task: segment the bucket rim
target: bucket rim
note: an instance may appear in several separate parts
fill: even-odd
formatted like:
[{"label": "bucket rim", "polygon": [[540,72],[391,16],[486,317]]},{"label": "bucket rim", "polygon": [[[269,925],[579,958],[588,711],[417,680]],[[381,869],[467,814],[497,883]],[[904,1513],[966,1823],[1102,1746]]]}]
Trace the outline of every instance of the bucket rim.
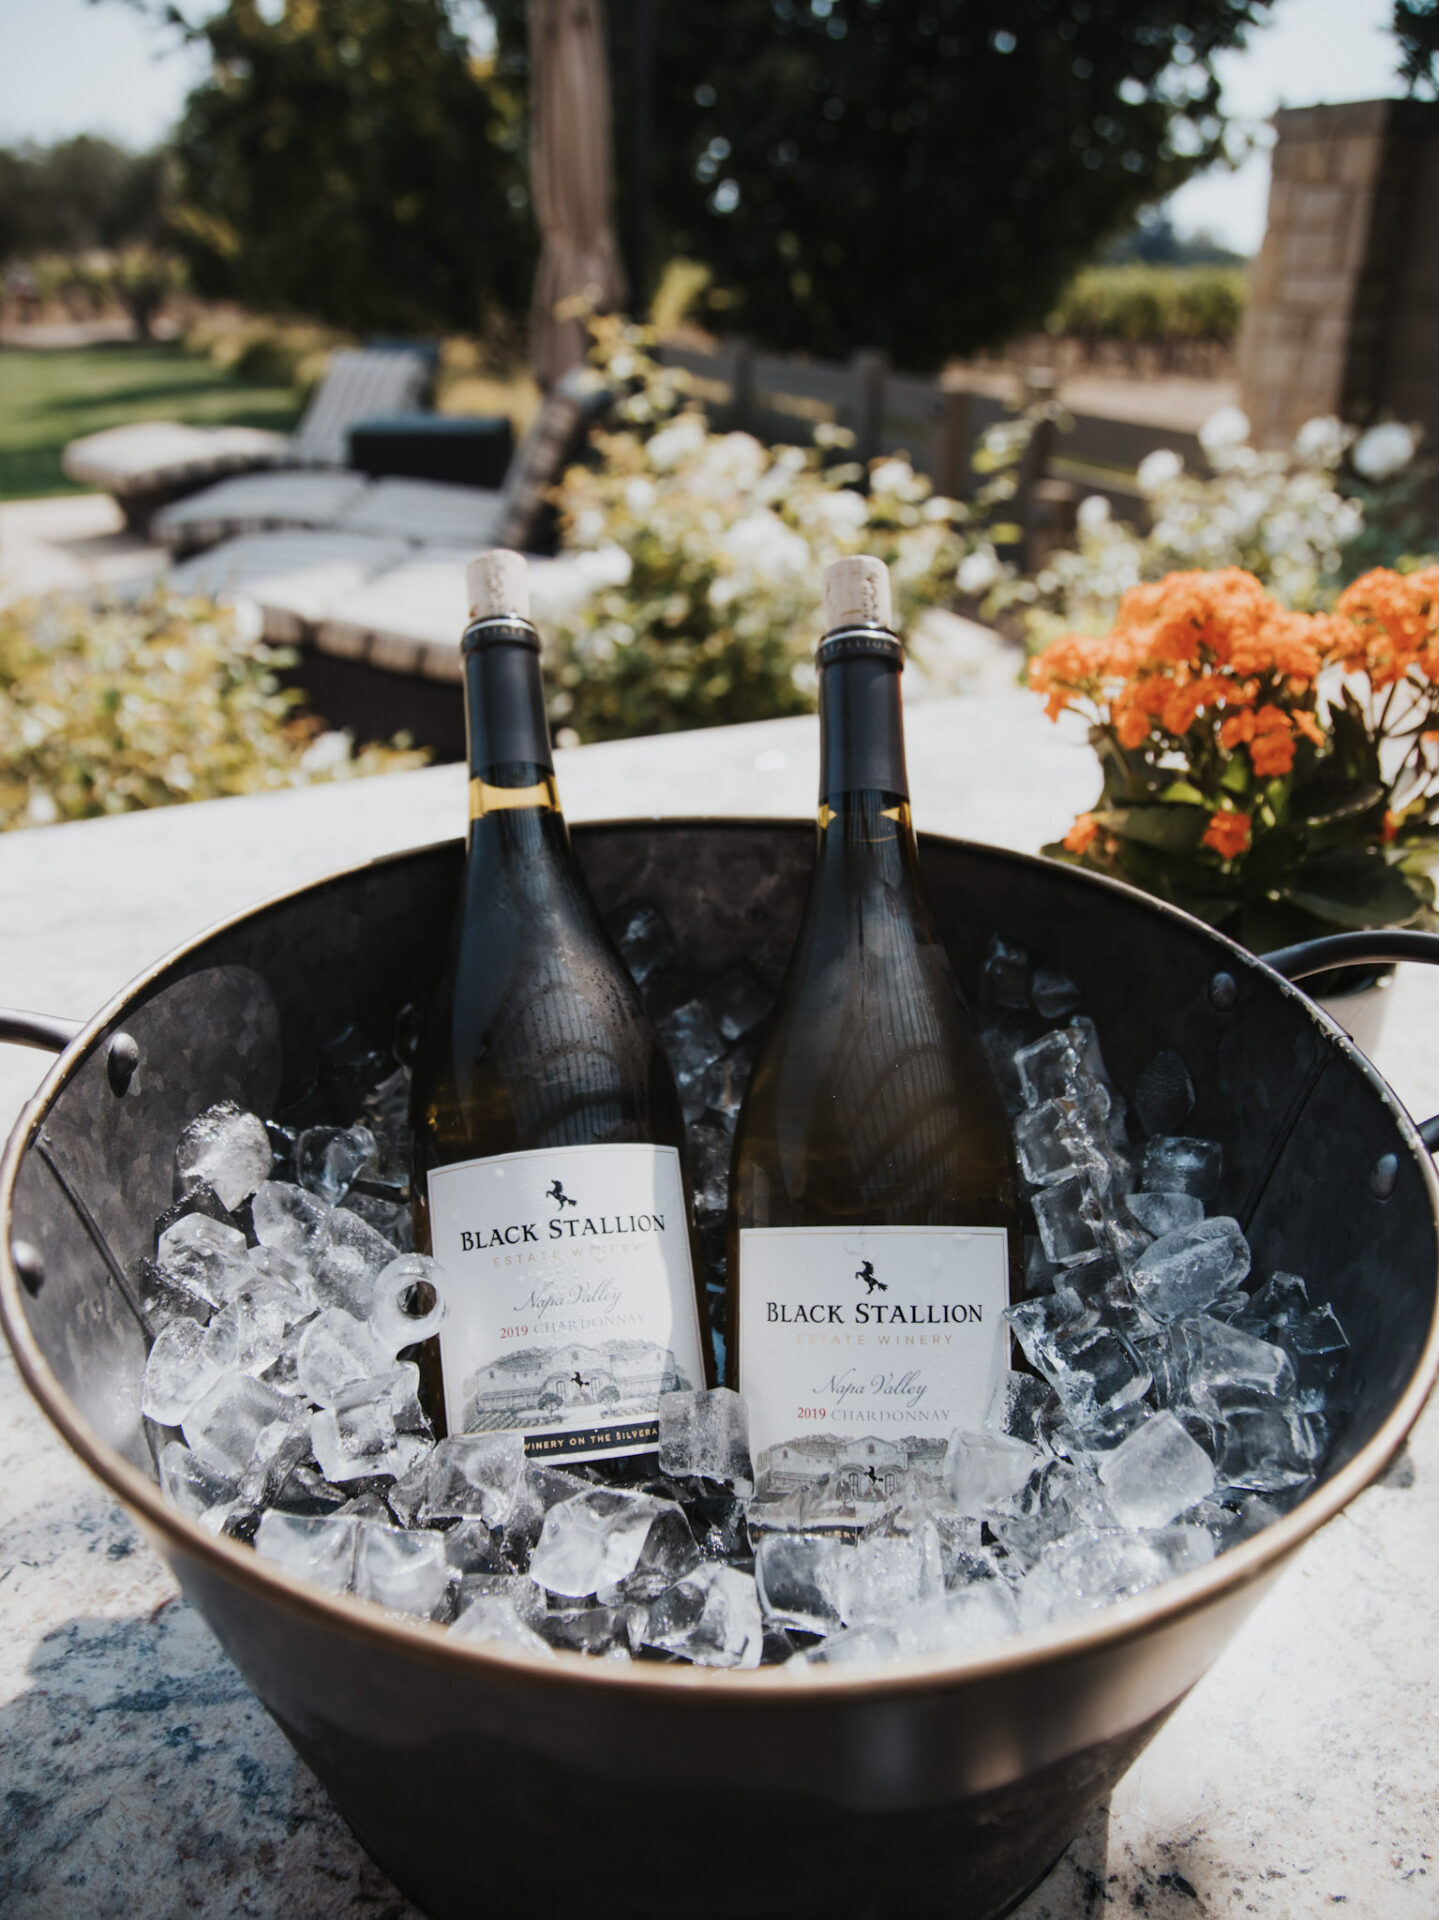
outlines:
[{"label": "bucket rim", "polygon": [[[0,1320],[25,1385],[74,1452],[140,1523],[168,1560],[172,1552],[273,1606],[370,1646],[439,1666],[567,1691],[572,1683],[633,1689],[661,1700],[705,1694],[726,1700],[872,1698],[997,1681],[1020,1669],[1037,1671],[1094,1655],[1197,1617],[1218,1601],[1270,1581],[1294,1552],[1372,1482],[1397,1453],[1439,1377],[1439,1258],[1427,1335],[1402,1392],[1370,1440],[1342,1468],[1278,1520],[1201,1567],[1070,1622],[1010,1636],[969,1653],[895,1657],[836,1665],[742,1669],[601,1660],[559,1649],[550,1657],[453,1636],[445,1625],[405,1617],[285,1573],[247,1544],[210,1533],[168,1500],[159,1486],[94,1431],[71,1402],[29,1327],[11,1243],[15,1187],[21,1165],[57,1095],[139,997],[221,935],[294,900],[428,856],[452,854],[464,846],[458,836],[360,862],[252,903],[179,943],[131,979],[93,1015],[52,1063],[10,1130],[0,1161]],[[1210,942],[1232,971],[1255,974],[1300,1006],[1380,1098],[1421,1176],[1439,1240],[1439,1177],[1415,1123],[1383,1076],[1324,1009],[1260,958],[1191,914],[1132,885],[1039,855],[947,834],[923,832],[919,841],[1053,872],[1167,918]],[[725,830],[814,829],[812,819],[799,817],[645,815],[572,823],[577,837],[661,827]]]}]

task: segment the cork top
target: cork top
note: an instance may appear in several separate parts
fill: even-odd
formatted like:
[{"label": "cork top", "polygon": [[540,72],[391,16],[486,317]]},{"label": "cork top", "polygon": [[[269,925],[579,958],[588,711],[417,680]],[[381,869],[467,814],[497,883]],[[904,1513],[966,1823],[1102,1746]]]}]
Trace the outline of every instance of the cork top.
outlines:
[{"label": "cork top", "polygon": [[888,570],[884,562],[874,556],[852,556],[833,561],[824,571],[822,583],[824,625],[827,633],[849,625],[870,625],[890,629],[892,621],[892,604]]},{"label": "cork top", "polygon": [[491,549],[473,558],[467,566],[467,583],[470,621],[479,621],[508,615],[529,619],[530,601],[526,560],[521,554],[507,549]]}]

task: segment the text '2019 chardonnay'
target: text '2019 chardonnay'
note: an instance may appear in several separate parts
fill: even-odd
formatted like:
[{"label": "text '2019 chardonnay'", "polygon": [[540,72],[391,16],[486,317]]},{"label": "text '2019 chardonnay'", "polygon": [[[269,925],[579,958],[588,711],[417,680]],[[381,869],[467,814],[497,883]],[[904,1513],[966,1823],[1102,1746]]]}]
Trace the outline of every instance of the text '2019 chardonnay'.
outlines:
[{"label": "text '2019 chardonnay'", "polygon": [[661,1393],[706,1385],[711,1369],[693,1255],[681,1109],[663,1051],[577,867],[558,802],[524,560],[518,554],[485,554],[470,567],[471,620],[463,640],[471,806],[468,851],[451,955],[417,1054],[412,1104],[416,1240],[451,1277],[439,1342],[444,1419],[450,1433],[520,1429],[531,1457],[563,1461],[653,1452]]},{"label": "text '2019 chardonnay'", "polygon": [[[926,906],[909,806],[900,705],[901,644],[890,628],[889,575],[877,559],[837,561],[825,575],[826,636],[819,646],[821,774],[816,861],[799,935],[739,1118],[732,1168],[729,1343],[734,1379],[747,1400],[756,1465],[761,1472],[885,1472],[926,1459],[957,1429],[979,1429],[1008,1354],[1004,1314],[1019,1246],[1016,1184],[1007,1118],[957,982]],[[864,1438],[854,1461],[828,1444]]]}]

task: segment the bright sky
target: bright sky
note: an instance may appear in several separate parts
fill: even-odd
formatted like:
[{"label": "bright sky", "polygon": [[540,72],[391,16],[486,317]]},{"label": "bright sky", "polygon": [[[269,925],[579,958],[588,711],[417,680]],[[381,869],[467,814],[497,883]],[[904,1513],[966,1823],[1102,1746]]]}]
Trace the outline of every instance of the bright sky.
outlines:
[{"label": "bright sky", "polygon": [[[0,0],[0,144],[25,139],[48,141],[85,131],[101,133],[141,147],[159,140],[177,117],[185,95],[202,71],[201,59],[120,0]],[[1394,92],[1395,44],[1389,31],[1391,0],[1278,0],[1270,25],[1252,35],[1249,47],[1220,61],[1227,109],[1259,135],[1275,107],[1380,97]],[[1268,155],[1259,150],[1238,170],[1217,169],[1187,185],[1171,202],[1171,212],[1182,232],[1204,227],[1247,253],[1257,247],[1264,225],[1268,180]]]}]

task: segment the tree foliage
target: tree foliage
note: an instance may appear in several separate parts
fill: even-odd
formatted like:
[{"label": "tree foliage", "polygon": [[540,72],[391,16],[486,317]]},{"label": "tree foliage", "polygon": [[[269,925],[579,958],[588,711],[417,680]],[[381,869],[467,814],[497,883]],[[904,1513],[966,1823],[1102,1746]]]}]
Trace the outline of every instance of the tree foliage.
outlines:
[{"label": "tree foliage", "polygon": [[[687,253],[712,267],[714,323],[753,332],[776,346],[832,355],[863,346],[885,347],[899,363],[923,367],[1041,322],[1061,286],[1107,237],[1224,150],[1214,57],[1267,15],[1270,0],[691,0],[654,7],[652,260]],[[621,159],[633,125],[633,4],[611,5]],[[496,0],[505,71],[523,72],[523,0]]]},{"label": "tree foliage", "polygon": [[98,248],[109,249],[157,238],[162,224],[163,156],[158,153],[134,153],[106,139],[83,135],[48,145],[29,144],[0,150],[0,261],[46,253],[75,254]]},{"label": "tree foliage", "polygon": [[213,76],[191,94],[176,138],[179,190],[175,221],[197,287],[265,311],[294,310],[355,330],[477,329],[526,302],[533,249],[522,150],[514,113],[473,56],[448,0],[289,0],[277,11],[250,0],[228,0],[190,33],[209,43]]},{"label": "tree foliage", "polygon": [[1439,97],[1439,0],[1395,0],[1392,25],[1399,44],[1400,58],[1399,75],[1410,95],[1432,98]]}]

